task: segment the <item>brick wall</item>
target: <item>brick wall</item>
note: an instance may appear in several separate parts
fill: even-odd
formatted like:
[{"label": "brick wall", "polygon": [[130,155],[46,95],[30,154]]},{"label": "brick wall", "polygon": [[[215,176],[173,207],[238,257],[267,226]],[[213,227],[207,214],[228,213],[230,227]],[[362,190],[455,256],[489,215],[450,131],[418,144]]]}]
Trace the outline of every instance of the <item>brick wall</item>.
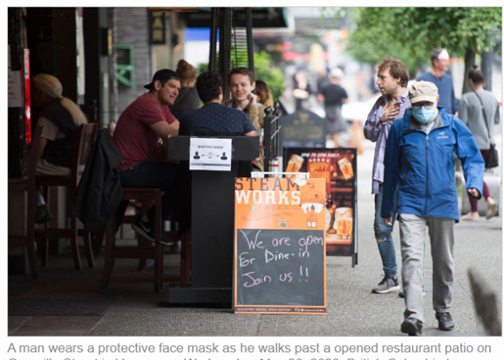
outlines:
[{"label": "brick wall", "polygon": [[127,87],[120,83],[118,85],[118,95],[116,103],[117,107],[115,115],[116,121],[127,106],[146,91],[143,86],[151,81],[152,76],[151,67],[151,50],[149,42],[149,34],[148,13],[146,8],[114,8],[114,45],[133,45],[134,55],[135,72],[134,76],[135,84],[133,87]]}]

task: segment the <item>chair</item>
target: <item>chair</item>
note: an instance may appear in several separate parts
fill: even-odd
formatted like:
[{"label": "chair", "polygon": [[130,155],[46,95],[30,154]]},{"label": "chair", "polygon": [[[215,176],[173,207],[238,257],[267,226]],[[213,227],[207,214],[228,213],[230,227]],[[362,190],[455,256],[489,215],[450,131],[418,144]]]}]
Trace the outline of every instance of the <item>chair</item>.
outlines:
[{"label": "chair", "polygon": [[[91,152],[92,148],[99,125],[95,123],[84,124],[79,127],[73,155],[71,172],[69,176],[36,176],[36,186],[42,186],[45,199],[48,200],[48,187],[63,186],[71,189],[72,197],[75,192]],[[78,234],[84,236],[84,242],[88,265],[90,268],[94,268],[94,260],[91,245],[90,234],[81,230],[77,230],[77,219],[75,215],[70,213],[70,229],[48,228],[46,223],[44,230],[35,230],[35,238],[43,238],[42,245],[42,266],[47,266],[48,250],[48,238],[69,238],[71,242],[72,252],[76,270],[82,270],[82,268],[77,239]]]},{"label": "chair", "polygon": [[35,177],[36,161],[42,126],[37,126],[32,143],[29,157],[31,161],[28,166],[27,172],[27,176],[22,178],[8,178],[8,189],[9,193],[14,192],[27,192],[26,215],[26,221],[25,236],[21,237],[8,237],[8,243],[9,247],[16,246],[25,246],[28,256],[31,273],[33,279],[38,279],[34,240],[35,202],[34,204],[35,194]]},{"label": "chair", "polygon": [[[123,215],[125,208],[118,211],[120,214],[108,222],[105,231],[106,247],[103,272],[100,287],[100,291],[105,291],[109,284],[114,265],[115,259],[122,258],[139,259],[138,271],[142,270],[145,266],[147,259],[154,259],[154,292],[159,293],[163,286],[163,248],[161,244],[161,230],[156,233],[154,247],[150,241],[146,240],[139,236],[139,242],[138,246],[116,246],[115,235],[117,229],[116,218]],[[141,201],[142,205],[140,210],[145,214],[153,202],[155,208],[155,229],[163,229],[163,222],[161,218],[161,203],[162,193],[161,189],[143,188],[123,188],[124,192],[123,201],[137,200]],[[186,236],[179,237],[176,231],[170,231],[165,233],[174,240],[182,240],[181,262],[180,269],[180,277],[170,279],[173,281],[178,281],[181,286],[189,285],[189,281],[190,261],[189,256],[191,252],[186,250],[190,242]],[[136,217],[126,216],[121,218],[121,223],[133,223]]]},{"label": "chair", "polygon": [[143,188],[123,188],[124,192],[123,200],[139,200],[143,202],[149,202],[154,201],[155,205],[155,222],[154,227],[159,230],[156,233],[154,247],[134,246],[116,246],[115,239],[116,221],[116,217],[112,218],[107,224],[105,231],[106,247],[103,272],[100,287],[100,291],[104,291],[108,286],[111,276],[115,260],[118,258],[131,258],[143,260],[154,258],[154,290],[157,294],[161,290],[163,283],[163,251],[161,243],[161,231],[163,223],[161,217],[161,204],[162,194],[161,189]]}]

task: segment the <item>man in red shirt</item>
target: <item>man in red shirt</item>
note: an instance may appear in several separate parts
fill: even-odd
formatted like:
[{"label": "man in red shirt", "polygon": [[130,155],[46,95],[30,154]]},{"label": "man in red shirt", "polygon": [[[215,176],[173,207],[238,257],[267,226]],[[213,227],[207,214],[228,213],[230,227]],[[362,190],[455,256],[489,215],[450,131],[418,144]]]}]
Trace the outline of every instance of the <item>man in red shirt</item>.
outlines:
[{"label": "man in red shirt", "polygon": [[[179,77],[175,71],[164,69],[156,72],[151,83],[144,86],[149,91],[138,98],[126,108],[119,118],[114,133],[113,140],[122,156],[119,171],[122,187],[145,188],[161,188],[166,190],[162,200],[162,217],[165,221],[172,213],[173,184],[177,170],[177,165],[159,160],[163,146],[169,136],[178,134],[179,122],[170,111],[168,106],[173,104],[181,87]],[[155,238],[154,223],[154,207],[152,207],[144,217],[138,219],[132,226],[133,230],[153,242]],[[162,243],[166,245],[173,245],[173,241],[162,234]]]}]

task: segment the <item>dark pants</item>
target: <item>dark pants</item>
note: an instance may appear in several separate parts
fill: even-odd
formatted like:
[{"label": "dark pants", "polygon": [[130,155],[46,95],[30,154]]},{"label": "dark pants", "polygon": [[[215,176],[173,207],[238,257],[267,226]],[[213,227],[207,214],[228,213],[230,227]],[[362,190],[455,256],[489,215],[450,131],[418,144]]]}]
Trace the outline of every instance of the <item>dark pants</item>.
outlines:
[{"label": "dark pants", "polygon": [[[164,221],[168,219],[172,212],[173,204],[173,194],[174,190],[173,186],[178,168],[178,164],[168,163],[166,162],[156,161],[154,162],[142,162],[124,171],[120,172],[121,183],[123,187],[140,188],[159,188],[165,190],[165,194],[162,198],[162,220]],[[147,211],[147,216],[151,224],[155,224],[155,216],[154,207],[152,207]]]},{"label": "dark pants", "polygon": [[[470,202],[471,206],[471,212],[478,212],[478,200],[474,199],[473,197],[469,197]],[[483,183],[483,195],[485,199],[488,199],[488,197],[491,197],[488,186],[484,181]],[[480,151],[485,162],[486,162],[489,154],[490,150],[480,150]]]}]

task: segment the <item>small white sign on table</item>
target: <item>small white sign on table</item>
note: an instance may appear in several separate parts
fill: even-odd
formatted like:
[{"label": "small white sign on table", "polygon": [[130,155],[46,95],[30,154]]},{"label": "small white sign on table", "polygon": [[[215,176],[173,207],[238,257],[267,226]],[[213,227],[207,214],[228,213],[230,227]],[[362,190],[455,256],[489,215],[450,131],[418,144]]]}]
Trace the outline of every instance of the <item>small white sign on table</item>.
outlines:
[{"label": "small white sign on table", "polygon": [[232,145],[232,139],[221,139],[199,138],[190,138],[190,164],[189,169],[192,170],[221,171],[231,171]]}]

